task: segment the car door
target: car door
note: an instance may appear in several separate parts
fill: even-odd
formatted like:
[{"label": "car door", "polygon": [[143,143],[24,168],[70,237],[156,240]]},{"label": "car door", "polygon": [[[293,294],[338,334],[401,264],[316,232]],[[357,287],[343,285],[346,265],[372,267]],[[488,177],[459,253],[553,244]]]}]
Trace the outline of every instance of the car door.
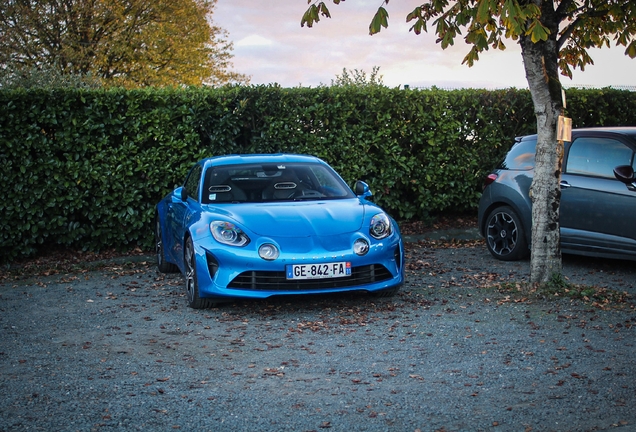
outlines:
[{"label": "car door", "polygon": [[183,262],[183,243],[185,235],[185,231],[188,229],[189,223],[194,213],[196,213],[199,206],[200,196],[200,188],[203,166],[197,163],[190,172],[182,188],[178,188],[173,195],[172,202],[168,204],[167,219],[172,234],[171,249],[171,253],[174,259],[180,264]]},{"label": "car door", "polygon": [[634,165],[634,151],[617,138],[598,136],[583,136],[574,139],[569,148],[561,183],[561,208],[560,213],[561,235],[561,243],[564,250],[569,248],[598,251],[607,250],[636,252],[636,225],[633,221],[633,216],[636,212],[636,192],[629,190],[626,185],[615,178],[613,168],[619,165]]}]

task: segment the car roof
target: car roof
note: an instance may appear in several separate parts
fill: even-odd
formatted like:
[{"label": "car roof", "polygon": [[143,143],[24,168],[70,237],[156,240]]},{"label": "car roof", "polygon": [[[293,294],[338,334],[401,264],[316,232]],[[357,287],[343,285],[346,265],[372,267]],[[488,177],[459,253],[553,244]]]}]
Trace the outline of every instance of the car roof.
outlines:
[{"label": "car roof", "polygon": [[[631,137],[631,138],[636,139],[636,126],[613,126],[609,127],[596,127],[578,128],[572,129],[573,136],[583,133],[607,133],[618,134]],[[523,141],[531,139],[536,139],[537,134],[532,134],[518,137],[515,141]]]},{"label": "car roof", "polygon": [[606,132],[632,136],[636,136],[636,127],[620,126],[616,126],[614,127],[599,127],[581,128],[573,129],[573,133],[576,132]]},{"label": "car roof", "polygon": [[277,154],[237,154],[217,156],[204,159],[201,163],[214,166],[247,164],[256,163],[297,163],[301,162],[310,163],[316,163],[325,164],[325,162],[315,156],[299,154],[291,154],[279,153]]}]

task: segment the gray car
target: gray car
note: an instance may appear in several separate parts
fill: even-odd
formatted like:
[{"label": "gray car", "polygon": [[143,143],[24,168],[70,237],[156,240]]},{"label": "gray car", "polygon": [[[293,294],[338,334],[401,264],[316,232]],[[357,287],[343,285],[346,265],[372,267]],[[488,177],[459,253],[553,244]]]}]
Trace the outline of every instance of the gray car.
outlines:
[{"label": "gray car", "polygon": [[[561,192],[560,223],[562,252],[567,253],[612,258],[636,260],[636,181],[634,177],[636,142],[636,127],[609,127],[599,128],[573,129],[571,142],[565,142]],[[530,253],[532,218],[529,191],[534,173],[536,134],[518,138],[502,163],[485,180],[483,193],[479,203],[478,222],[481,235],[486,239],[487,247],[494,257],[506,261],[522,259]]]}]

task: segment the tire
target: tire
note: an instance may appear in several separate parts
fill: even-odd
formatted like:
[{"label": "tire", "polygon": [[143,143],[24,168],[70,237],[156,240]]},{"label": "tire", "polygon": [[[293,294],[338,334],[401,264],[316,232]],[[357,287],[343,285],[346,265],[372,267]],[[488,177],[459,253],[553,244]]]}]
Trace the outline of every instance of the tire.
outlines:
[{"label": "tire", "polygon": [[185,255],[185,271],[184,275],[187,301],[188,301],[188,306],[194,309],[203,309],[216,306],[216,302],[212,300],[199,297],[199,290],[196,269],[196,259],[192,239],[188,237],[185,243],[184,251]]},{"label": "tire", "polygon": [[525,258],[529,253],[526,237],[526,232],[517,213],[510,206],[504,206],[493,209],[486,220],[485,233],[487,247],[491,254],[496,258],[503,261],[515,261]]},{"label": "tire", "polygon": [[173,273],[178,272],[178,267],[174,264],[167,262],[165,258],[165,252],[160,221],[158,215],[155,219],[155,241],[156,261],[159,272],[164,273]]}]

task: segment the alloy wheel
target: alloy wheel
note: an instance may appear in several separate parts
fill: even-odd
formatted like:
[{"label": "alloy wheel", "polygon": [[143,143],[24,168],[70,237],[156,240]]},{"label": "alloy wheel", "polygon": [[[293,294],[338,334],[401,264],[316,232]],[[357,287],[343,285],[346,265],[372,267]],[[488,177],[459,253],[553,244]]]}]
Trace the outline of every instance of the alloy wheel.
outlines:
[{"label": "alloy wheel", "polygon": [[518,242],[518,228],[515,219],[509,214],[505,212],[499,212],[494,214],[493,214],[489,220],[487,228],[487,240],[491,250],[496,254],[500,256],[505,256],[514,252]]},{"label": "alloy wheel", "polygon": [[195,292],[196,288],[195,271],[195,264],[194,249],[192,243],[189,238],[185,246],[185,281],[187,297],[190,304],[194,303],[196,293]]}]

